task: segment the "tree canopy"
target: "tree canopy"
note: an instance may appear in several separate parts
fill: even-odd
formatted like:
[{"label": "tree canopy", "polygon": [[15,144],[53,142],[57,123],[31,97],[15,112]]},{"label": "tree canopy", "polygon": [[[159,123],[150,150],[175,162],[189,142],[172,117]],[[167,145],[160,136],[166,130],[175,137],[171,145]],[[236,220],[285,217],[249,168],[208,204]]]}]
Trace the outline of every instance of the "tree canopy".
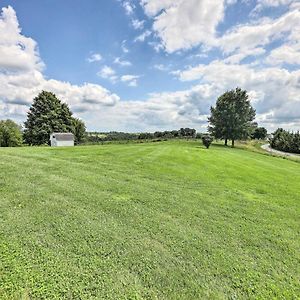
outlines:
[{"label": "tree canopy", "polygon": [[[81,138],[81,133],[83,128],[81,123],[81,128],[79,131],[79,120],[72,117],[72,113],[66,103],[62,103],[52,92],[42,91],[38,96],[34,98],[33,103],[29,110],[25,124],[24,137],[25,142],[30,145],[40,145],[49,143],[49,135],[53,132],[73,132],[76,138],[76,132],[80,141]],[[85,125],[84,128],[85,131]]]},{"label": "tree canopy", "polygon": [[211,108],[211,115],[208,120],[210,124],[208,128],[209,132],[216,138],[225,140],[225,145],[227,145],[227,141],[228,139],[232,140],[232,146],[234,147],[235,140],[239,139],[243,139],[249,137],[254,129],[254,125],[253,121],[255,117],[255,111],[251,104],[246,90],[243,90],[239,88],[234,89],[236,90],[227,91],[217,99],[216,106]]},{"label": "tree canopy", "polygon": [[271,147],[278,150],[286,152],[296,153],[300,154],[300,132],[290,132],[285,130],[281,128],[278,128],[273,134],[272,139],[271,137],[270,143]]},{"label": "tree canopy", "polygon": [[267,135],[267,129],[263,127],[259,127],[255,128],[255,129],[251,136],[252,139],[266,139]]},{"label": "tree canopy", "polygon": [[21,127],[13,121],[11,120],[0,120],[0,147],[16,147],[21,145],[22,143],[22,136]]},{"label": "tree canopy", "polygon": [[75,142],[76,144],[80,144],[83,140],[85,136],[86,128],[86,127],[83,121],[77,118],[73,118],[73,133],[75,138]]}]

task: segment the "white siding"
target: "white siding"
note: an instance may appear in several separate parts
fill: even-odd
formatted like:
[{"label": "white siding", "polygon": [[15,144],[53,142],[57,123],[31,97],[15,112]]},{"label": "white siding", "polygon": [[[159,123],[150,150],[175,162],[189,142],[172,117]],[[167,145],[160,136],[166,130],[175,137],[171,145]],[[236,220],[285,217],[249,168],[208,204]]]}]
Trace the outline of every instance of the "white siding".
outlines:
[{"label": "white siding", "polygon": [[[74,140],[70,140],[70,136],[64,140],[60,133],[52,133],[50,136],[50,141],[51,147],[63,147],[74,146]],[[55,137],[59,136],[58,137],[58,138]]]},{"label": "white siding", "polygon": [[61,146],[65,147],[70,146],[74,146],[74,141],[56,141],[56,146],[60,147]]}]

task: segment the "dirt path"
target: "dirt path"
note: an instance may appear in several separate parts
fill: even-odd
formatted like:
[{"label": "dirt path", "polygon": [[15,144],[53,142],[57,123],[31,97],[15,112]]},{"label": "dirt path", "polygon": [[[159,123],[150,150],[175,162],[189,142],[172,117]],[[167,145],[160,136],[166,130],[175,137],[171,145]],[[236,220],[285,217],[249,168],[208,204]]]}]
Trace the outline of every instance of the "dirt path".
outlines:
[{"label": "dirt path", "polygon": [[269,144],[265,144],[261,146],[262,149],[269,152],[277,155],[284,156],[295,157],[300,158],[300,155],[298,154],[290,153],[276,150],[272,148],[271,148]]}]

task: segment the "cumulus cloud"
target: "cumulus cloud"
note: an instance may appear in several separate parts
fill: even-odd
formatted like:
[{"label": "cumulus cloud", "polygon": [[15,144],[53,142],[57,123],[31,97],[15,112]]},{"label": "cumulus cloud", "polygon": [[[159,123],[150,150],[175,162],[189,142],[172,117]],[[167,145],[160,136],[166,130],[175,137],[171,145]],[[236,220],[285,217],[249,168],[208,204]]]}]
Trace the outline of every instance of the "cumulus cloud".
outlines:
[{"label": "cumulus cloud", "polygon": [[[88,123],[94,123],[96,119],[102,119],[103,130],[121,130],[137,132],[138,131],[145,131],[168,130],[187,126],[196,128],[199,130],[205,131],[207,127],[207,120],[209,105],[213,103],[214,87],[209,85],[196,85],[190,89],[174,92],[167,92],[150,94],[147,101],[120,101],[113,107],[105,107],[96,115],[94,114],[88,118]],[[110,118],[112,114],[115,118]]]},{"label": "cumulus cloud", "polygon": [[[217,32],[217,27],[223,22],[225,11],[228,5],[236,4],[236,1],[216,0],[218,1],[204,0],[139,0],[146,14],[153,19],[153,30],[160,41],[158,45],[156,41],[150,41],[158,50],[162,48],[169,53],[177,51],[186,50],[201,45],[206,49],[218,48],[226,55],[237,55],[231,58],[231,61],[236,62],[240,61],[248,56],[263,55],[264,47],[272,42],[280,40],[299,31],[300,23],[300,6],[296,6],[296,1],[278,0],[264,0],[258,1],[258,5],[262,7],[285,5],[291,4],[286,13],[276,19],[264,17],[254,21],[234,26],[222,35]],[[137,39],[142,41],[145,39],[143,35]],[[299,35],[293,39],[299,39]]]},{"label": "cumulus cloud", "polygon": [[154,20],[153,29],[157,34],[167,52],[172,52],[184,49],[188,49],[201,43],[207,43],[212,44],[214,37],[215,39],[217,25],[223,20],[224,14],[224,9],[225,5],[223,0],[214,1],[210,0],[191,0],[187,1],[181,0],[141,0],[141,3],[144,8],[146,14],[150,17],[155,17]]},{"label": "cumulus cloud", "polygon": [[253,24],[245,24],[235,27],[220,38],[214,43],[218,46],[226,53],[231,53],[235,51],[244,51],[247,49],[254,49],[257,47],[265,46],[274,41],[279,40],[283,38],[287,35],[292,34],[299,29],[300,25],[300,10],[296,9],[295,10],[289,11],[282,16],[276,19],[263,18],[259,20]]},{"label": "cumulus cloud", "polygon": [[26,71],[31,72],[29,71],[37,70],[41,71],[43,69],[44,65],[39,56],[36,42],[32,39],[28,37],[21,35],[21,32],[15,11],[11,6],[2,9],[2,13],[0,19],[0,46],[0,71],[7,71],[11,72]]},{"label": "cumulus cloud", "polygon": [[[276,67],[262,68],[258,68],[249,64],[248,65],[228,64],[222,61],[217,60],[207,65],[201,64],[195,67],[190,68],[186,70],[177,72],[177,74],[182,81],[187,81],[198,80],[214,86],[216,93],[215,97],[223,91],[231,89],[237,85],[248,90],[251,96],[254,105],[260,115],[269,115],[275,123],[280,124],[281,120],[281,116],[285,115],[287,110],[286,107],[299,107],[300,103],[300,70],[290,71]],[[298,115],[298,127],[300,124],[300,110]]]},{"label": "cumulus cloud", "polygon": [[300,42],[298,46],[297,44],[297,47],[293,47],[288,45],[284,45],[273,50],[270,54],[266,60],[266,62],[272,65],[280,65],[284,63],[292,65],[300,65]]},{"label": "cumulus cloud", "polygon": [[0,106],[0,117],[4,118],[12,117],[24,119],[29,106],[36,95],[43,90],[48,90],[56,93],[59,98],[71,105],[73,111],[84,111],[92,108],[97,109],[103,106],[113,106],[119,101],[119,97],[111,93],[106,89],[99,85],[87,83],[82,85],[73,85],[68,82],[64,82],[52,79],[46,79],[42,73],[44,65],[40,57],[36,42],[31,38],[23,36],[14,10],[11,6],[2,9],[2,13],[0,19]]},{"label": "cumulus cloud", "polygon": [[[145,101],[121,101],[118,95],[112,93],[100,85],[88,83],[78,85],[47,78],[42,74],[44,65],[38,51],[36,42],[22,34],[14,11],[11,7],[3,9],[0,24],[0,118],[12,117],[16,119],[23,119],[34,96],[44,89],[56,93],[58,97],[70,104],[72,110],[84,119],[90,129],[136,131],[150,131],[176,128],[190,126],[202,131],[206,130],[210,105],[214,104],[218,96],[227,90],[239,86],[248,90],[253,104],[257,110],[259,123],[272,129],[276,126],[285,126],[291,129],[300,128],[300,73],[299,68],[284,69],[283,64],[291,64],[295,66],[298,62],[299,43],[300,37],[299,10],[298,6],[293,6],[281,16],[273,19],[264,18],[234,27],[220,36],[216,31],[216,26],[222,21],[226,5],[232,4],[236,1],[152,0],[140,0],[148,16],[154,20],[154,29],[162,43],[153,42],[159,50],[162,46],[168,52],[186,49],[202,43],[209,47],[219,48],[225,60],[216,59],[208,64],[200,64],[172,72],[179,80],[192,83],[192,87],[176,91],[150,94]],[[139,76],[131,74],[119,75],[112,67],[105,65],[98,73],[99,77],[137,87]],[[153,65],[158,70],[167,70],[168,65]],[[127,62],[118,57],[113,63],[121,65]],[[125,40],[120,46],[124,53],[128,52]],[[277,41],[276,48],[267,49],[268,44]],[[254,59],[252,63],[245,63],[244,59],[250,57]],[[257,64],[256,57],[261,62]],[[192,10],[191,3],[195,4]]]}]

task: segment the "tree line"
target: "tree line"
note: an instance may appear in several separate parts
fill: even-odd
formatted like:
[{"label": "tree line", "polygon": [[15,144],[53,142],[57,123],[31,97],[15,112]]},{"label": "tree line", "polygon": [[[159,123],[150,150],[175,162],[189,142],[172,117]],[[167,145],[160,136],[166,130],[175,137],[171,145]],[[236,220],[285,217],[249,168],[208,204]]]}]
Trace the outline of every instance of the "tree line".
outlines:
[{"label": "tree line", "polygon": [[299,131],[295,132],[290,132],[285,130],[281,128],[278,128],[273,134],[272,138],[270,139],[270,143],[271,147],[277,150],[283,151],[285,152],[296,153],[300,154],[300,135]]},{"label": "tree line", "polygon": [[157,131],[153,133],[148,132],[136,133],[118,132],[114,131],[110,132],[87,132],[84,138],[84,142],[93,144],[98,143],[102,143],[108,141],[141,140],[154,140],[154,139],[158,140],[163,139],[163,140],[167,139],[180,138],[197,138],[196,130],[191,128],[182,128],[178,130],[164,131]]}]

